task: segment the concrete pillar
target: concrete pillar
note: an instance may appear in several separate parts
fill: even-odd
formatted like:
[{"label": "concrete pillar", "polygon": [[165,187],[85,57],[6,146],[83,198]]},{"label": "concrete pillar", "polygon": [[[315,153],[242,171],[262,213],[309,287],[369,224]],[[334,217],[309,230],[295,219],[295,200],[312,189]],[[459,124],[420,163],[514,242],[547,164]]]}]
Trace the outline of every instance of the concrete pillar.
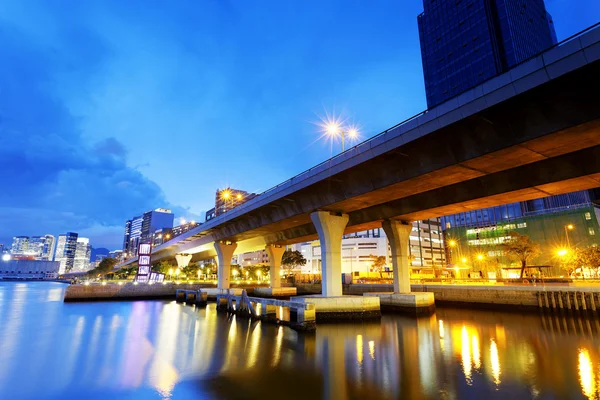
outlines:
[{"label": "concrete pillar", "polygon": [[179,269],[184,268],[188,266],[191,259],[192,259],[192,255],[190,254],[177,254],[176,253],[175,258]]},{"label": "concrete pillar", "polygon": [[384,220],[382,226],[388,240],[391,250],[391,255],[393,268],[394,288],[394,293],[411,293],[410,281],[409,260],[409,247],[410,233],[412,229],[412,224],[408,222],[393,220]]},{"label": "concrete pillar", "polygon": [[327,211],[318,211],[311,213],[311,219],[317,230],[321,247],[322,271],[322,296],[342,296],[342,283],[341,279],[342,261],[341,251],[342,237],[349,218],[348,214],[343,214],[340,216],[333,215]]},{"label": "concrete pillar", "polygon": [[215,242],[214,246],[217,253],[218,267],[218,289],[228,289],[230,286],[230,268],[231,262],[234,252],[237,247],[236,243]]},{"label": "concrete pillar", "polygon": [[273,245],[266,245],[266,250],[269,257],[270,263],[270,288],[281,288],[280,271],[281,263],[283,254],[285,251],[285,247]]}]

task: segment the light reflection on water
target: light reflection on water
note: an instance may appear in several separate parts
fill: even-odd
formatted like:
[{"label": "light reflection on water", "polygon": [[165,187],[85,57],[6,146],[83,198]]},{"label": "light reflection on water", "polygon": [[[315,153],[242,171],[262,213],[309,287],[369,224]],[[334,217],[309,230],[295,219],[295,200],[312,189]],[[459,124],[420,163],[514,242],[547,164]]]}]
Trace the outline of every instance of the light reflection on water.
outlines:
[{"label": "light reflection on water", "polygon": [[384,316],[381,322],[319,325],[315,335],[299,334],[287,328],[219,315],[213,305],[200,309],[171,302],[150,301],[62,304],[63,285],[44,283],[0,283],[0,399],[183,399],[272,398],[395,399],[530,398],[547,399],[598,398],[600,373],[600,327],[597,321],[577,318],[440,309],[431,317],[415,319],[397,316]]}]

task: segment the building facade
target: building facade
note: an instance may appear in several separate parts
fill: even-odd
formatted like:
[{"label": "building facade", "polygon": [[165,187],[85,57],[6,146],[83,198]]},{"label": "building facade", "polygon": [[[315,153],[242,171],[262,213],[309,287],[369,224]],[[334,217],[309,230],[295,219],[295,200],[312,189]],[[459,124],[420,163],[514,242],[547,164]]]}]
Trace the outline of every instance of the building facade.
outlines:
[{"label": "building facade", "polygon": [[217,189],[215,196],[215,207],[205,212],[205,221],[208,221],[218,216],[223,214],[232,209],[257,196],[257,194],[229,187],[224,189]]},{"label": "building facade", "polygon": [[566,252],[576,248],[600,245],[600,211],[592,203],[586,203],[548,212],[540,212],[487,224],[455,226],[445,230],[448,263],[461,269],[473,271],[482,271],[484,276],[488,272],[494,272],[499,276],[515,278],[520,276],[520,262],[507,255],[502,246],[509,238],[512,231],[529,237],[532,241],[540,246],[541,254],[530,262],[530,266],[541,266],[546,276],[563,276],[567,274],[561,267]]},{"label": "building facade", "polygon": [[75,255],[77,246],[78,233],[68,232],[66,234],[62,234],[58,236],[55,255],[54,260],[59,262],[59,274],[71,272],[74,266]]},{"label": "building facade", "polygon": [[60,263],[55,261],[30,260],[0,259],[0,280],[48,280],[58,278],[58,272]]},{"label": "building facade", "polygon": [[158,229],[169,229],[173,228],[174,216],[170,209],[158,208],[157,209],[148,211],[130,220],[126,221],[123,244],[123,251],[125,258],[136,257],[138,247],[141,242],[152,242],[154,234]]},{"label": "building facade", "polygon": [[91,246],[88,238],[78,237],[76,244],[76,249],[74,259],[73,270],[70,272],[84,272],[90,270]]},{"label": "building facade", "polygon": [[[346,273],[363,272],[372,272],[373,256],[386,256],[387,270],[391,270],[389,243],[382,228],[345,235],[342,240],[342,272]],[[436,219],[414,221],[410,237],[410,259],[412,269],[417,271],[424,270],[442,270],[446,265],[444,246],[440,220]],[[290,246],[295,250],[300,251],[307,260],[307,264],[302,268],[301,272],[307,274],[316,274],[321,273],[321,247],[319,241],[314,241]]]},{"label": "building facade", "polygon": [[54,253],[55,240],[54,236],[48,234],[43,236],[18,236],[14,237],[11,249],[11,256],[16,259],[20,258],[27,259],[52,261]]},{"label": "building facade", "polygon": [[552,18],[546,10],[544,0],[459,0],[455,1],[435,0],[423,0],[424,12],[418,16],[418,23],[428,108],[432,108],[485,81],[508,70],[517,64],[545,50],[556,43],[556,35]]}]

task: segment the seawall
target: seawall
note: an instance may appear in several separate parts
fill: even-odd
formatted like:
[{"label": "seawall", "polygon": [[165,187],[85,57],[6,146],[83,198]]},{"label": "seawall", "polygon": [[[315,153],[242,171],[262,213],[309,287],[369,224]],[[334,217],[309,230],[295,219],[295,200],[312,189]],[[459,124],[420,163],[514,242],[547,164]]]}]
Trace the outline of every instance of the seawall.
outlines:
[{"label": "seawall", "polygon": [[[203,288],[213,288],[217,285],[206,283],[168,283],[164,284],[158,283],[150,285],[148,284],[134,284],[129,282],[121,285],[115,283],[82,285],[84,284],[69,285],[65,291],[64,300],[66,302],[101,301],[141,300],[158,299],[175,299],[175,293],[177,289],[196,290]],[[247,289],[249,295],[252,295],[253,289],[256,285],[249,287],[232,285],[232,287],[243,287]]]},{"label": "seawall", "polygon": [[[420,285],[411,285],[411,290],[415,292],[429,292],[433,293],[437,305],[446,305],[475,308],[488,308],[513,311],[534,310],[539,310],[539,293],[547,292],[578,293],[584,292],[589,293],[600,293],[600,286],[584,286],[580,285],[560,286],[555,285],[519,286],[467,285]],[[393,285],[387,284],[355,284],[351,285],[343,285],[343,295],[361,295],[368,292],[393,292]],[[321,292],[321,284],[299,284],[298,289],[298,295]]]}]

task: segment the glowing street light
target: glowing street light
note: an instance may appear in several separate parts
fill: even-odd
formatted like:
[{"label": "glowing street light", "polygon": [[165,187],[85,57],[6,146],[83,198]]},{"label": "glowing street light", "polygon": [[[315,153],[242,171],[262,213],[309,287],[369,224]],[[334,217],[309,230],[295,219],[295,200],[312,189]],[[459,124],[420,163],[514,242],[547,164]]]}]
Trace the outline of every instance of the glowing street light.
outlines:
[{"label": "glowing street light", "polygon": [[484,255],[482,254],[477,254],[477,256],[476,256],[479,261],[480,259],[480,261],[484,259]]},{"label": "glowing street light", "polygon": [[223,190],[221,193],[221,198],[224,200],[229,200],[231,197],[231,192],[228,190]]},{"label": "glowing street light", "polygon": [[563,257],[567,255],[568,254],[568,250],[566,249],[560,249],[557,251],[557,255],[560,257]]},{"label": "glowing street light", "polygon": [[346,135],[353,139],[357,138],[359,134],[359,129],[355,126],[341,127],[338,121],[330,121],[326,126],[326,131],[329,135],[334,136],[341,135],[342,151],[343,153],[345,150],[345,139]]},{"label": "glowing street light", "polygon": [[449,247],[456,247],[457,243],[456,240],[451,239],[448,243]]},{"label": "glowing street light", "polygon": [[567,242],[567,247],[570,247],[570,242],[568,232],[569,230],[573,230],[574,229],[574,225],[572,224],[568,224],[569,225],[565,225],[564,229],[565,229],[566,240]]},{"label": "glowing street light", "polygon": [[461,261],[464,265],[467,261],[467,259],[463,257],[461,260]]}]

